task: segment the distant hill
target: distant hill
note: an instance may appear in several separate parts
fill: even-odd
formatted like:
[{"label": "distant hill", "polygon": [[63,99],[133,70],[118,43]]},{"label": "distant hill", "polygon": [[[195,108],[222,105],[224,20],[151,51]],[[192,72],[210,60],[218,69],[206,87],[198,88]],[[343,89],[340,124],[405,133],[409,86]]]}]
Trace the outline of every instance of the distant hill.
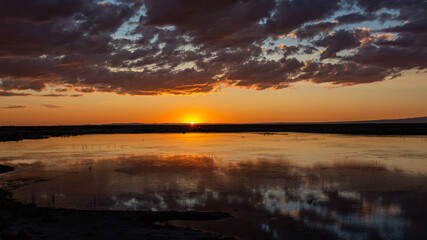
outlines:
[{"label": "distant hill", "polygon": [[389,119],[375,120],[357,121],[336,122],[327,122],[330,123],[348,123],[352,124],[363,123],[427,123],[427,117],[417,117],[415,118],[396,119]]},{"label": "distant hill", "polygon": [[387,123],[394,124],[398,124],[419,123],[427,123],[427,117],[416,117],[414,118],[394,119],[387,119],[373,120],[353,121],[341,121],[321,122],[283,122],[263,123],[258,123],[261,124],[295,124],[297,125],[302,124],[302,125],[309,124],[307,125],[314,124],[389,124]]}]

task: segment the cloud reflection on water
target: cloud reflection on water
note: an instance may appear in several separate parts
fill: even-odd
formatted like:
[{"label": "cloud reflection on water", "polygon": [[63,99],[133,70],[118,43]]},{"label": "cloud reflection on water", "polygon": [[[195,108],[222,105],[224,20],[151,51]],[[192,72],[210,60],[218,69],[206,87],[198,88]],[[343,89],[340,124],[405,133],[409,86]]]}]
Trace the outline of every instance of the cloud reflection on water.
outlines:
[{"label": "cloud reflection on water", "polygon": [[52,206],[51,198],[55,196],[55,207],[88,209],[137,210],[167,210],[228,211],[236,217],[225,221],[173,223],[195,226],[204,229],[239,236],[244,239],[307,238],[309,230],[320,232],[325,239],[341,238],[362,239],[420,239],[416,236],[423,233],[427,210],[424,202],[427,197],[426,153],[425,143],[416,138],[346,136],[342,135],[295,134],[275,136],[264,136],[246,133],[244,138],[237,134],[167,134],[163,135],[143,135],[145,141],[141,141],[141,135],[86,136],[28,141],[21,143],[3,143],[1,163],[14,166],[16,171],[2,175],[1,184],[5,184],[13,190],[13,197],[22,202],[30,202],[33,194],[37,206]]},{"label": "cloud reflection on water", "polygon": [[[416,198],[408,201],[404,198],[414,193],[426,191],[427,179],[425,175],[413,175],[395,170],[390,170],[378,163],[350,161],[335,161],[329,164],[315,164],[311,167],[294,166],[290,161],[259,159],[221,164],[221,160],[203,155],[139,155],[99,161],[94,164],[93,169],[101,168],[101,164],[120,174],[136,177],[126,184],[134,184],[137,191],[118,194],[110,196],[104,207],[115,210],[151,210],[156,211],[167,210],[230,211],[237,217],[243,217],[250,212],[254,215],[268,217],[251,219],[254,225],[267,232],[280,237],[280,229],[276,229],[274,223],[268,223],[271,216],[285,216],[304,223],[305,227],[323,230],[344,238],[368,239],[374,237],[385,239],[402,239],[414,223],[412,209],[414,204],[421,204],[421,200]],[[421,194],[424,198],[427,194]]]}]

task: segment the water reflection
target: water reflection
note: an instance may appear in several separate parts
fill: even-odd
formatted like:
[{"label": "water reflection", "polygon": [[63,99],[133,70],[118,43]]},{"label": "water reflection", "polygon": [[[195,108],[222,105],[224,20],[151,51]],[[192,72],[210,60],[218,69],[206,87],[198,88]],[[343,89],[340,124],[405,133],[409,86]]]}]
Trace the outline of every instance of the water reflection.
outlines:
[{"label": "water reflection", "polygon": [[[5,161],[17,168],[17,172],[5,174],[1,182],[2,186],[11,189],[15,198],[23,202],[34,201],[37,205],[86,209],[135,210],[149,210],[156,211],[167,210],[226,211],[232,213],[236,218],[214,222],[176,222],[177,225],[190,225],[207,230],[218,231],[248,239],[277,239],[307,237],[313,231],[327,239],[339,238],[352,239],[411,239],[422,233],[427,214],[427,210],[424,202],[427,196],[426,158],[422,158],[425,151],[420,148],[408,155],[410,149],[394,143],[393,138],[379,139],[384,146],[377,148],[376,154],[384,149],[391,149],[388,153],[392,162],[397,163],[396,155],[410,163],[415,160],[418,171],[408,164],[392,164],[368,153],[363,161],[359,157],[372,150],[361,144],[350,153],[342,148],[348,139],[340,142],[340,148],[333,144],[334,154],[348,153],[347,157],[325,158],[314,157],[315,161],[298,161],[301,155],[307,157],[314,153],[302,153],[298,155],[284,147],[280,148],[273,144],[294,143],[290,138],[304,143],[308,151],[312,150],[321,155],[331,150],[332,141],[319,140],[323,135],[314,136],[279,136],[255,136],[255,142],[264,137],[263,143],[272,142],[254,149],[249,145],[243,159],[240,154],[202,154],[200,149],[212,148],[217,139],[201,142],[191,140],[189,145],[174,145],[174,152],[187,154],[138,154],[137,148],[126,154],[119,148],[114,157],[105,158],[98,152],[74,153],[73,157],[59,155],[61,148],[47,156],[56,156],[60,159],[43,161],[32,155],[34,161],[28,162],[18,157]],[[166,146],[148,146],[158,152],[165,152]],[[235,144],[234,149],[245,149],[244,145]],[[231,153],[230,148],[218,153]],[[191,145],[196,145],[192,151],[187,150]],[[301,146],[298,151],[305,150]]]}]

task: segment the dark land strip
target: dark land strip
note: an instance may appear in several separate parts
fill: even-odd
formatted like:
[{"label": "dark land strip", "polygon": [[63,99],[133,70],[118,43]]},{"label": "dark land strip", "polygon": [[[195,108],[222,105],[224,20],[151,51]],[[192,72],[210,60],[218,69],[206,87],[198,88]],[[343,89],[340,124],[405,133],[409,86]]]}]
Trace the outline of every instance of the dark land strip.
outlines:
[{"label": "dark land strip", "polygon": [[18,141],[26,139],[38,139],[62,136],[72,136],[90,134],[127,134],[150,133],[189,133],[193,132],[202,133],[231,133],[262,132],[266,133],[283,132],[318,133],[339,134],[370,135],[427,135],[427,123],[385,123],[347,124],[341,124],[198,124],[194,125],[186,124],[159,124],[123,125],[90,125],[68,126],[6,126],[0,127],[0,141]]}]

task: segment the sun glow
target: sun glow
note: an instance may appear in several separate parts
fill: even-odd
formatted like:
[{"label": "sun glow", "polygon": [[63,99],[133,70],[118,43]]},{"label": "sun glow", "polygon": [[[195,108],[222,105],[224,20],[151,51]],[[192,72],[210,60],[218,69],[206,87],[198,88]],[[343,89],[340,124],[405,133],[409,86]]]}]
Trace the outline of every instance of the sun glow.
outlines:
[{"label": "sun glow", "polygon": [[180,122],[185,123],[192,125],[203,122],[203,120],[200,113],[196,113],[192,112],[190,113],[184,113],[183,112],[182,117]]}]

